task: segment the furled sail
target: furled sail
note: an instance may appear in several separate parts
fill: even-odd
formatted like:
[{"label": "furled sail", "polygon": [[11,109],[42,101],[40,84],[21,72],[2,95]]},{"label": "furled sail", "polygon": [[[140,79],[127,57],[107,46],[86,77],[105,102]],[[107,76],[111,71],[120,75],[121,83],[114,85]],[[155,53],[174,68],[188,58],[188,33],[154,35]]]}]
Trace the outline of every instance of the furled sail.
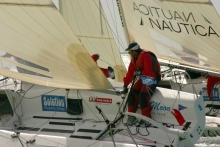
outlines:
[{"label": "furled sail", "polygon": [[130,40],[136,41],[140,44],[141,48],[153,51],[159,58],[163,59],[168,60],[182,64],[191,66],[216,72],[220,72],[219,62],[220,62],[220,42],[220,17],[216,11],[212,4],[209,0],[195,0],[191,1],[183,0],[121,0],[123,10],[128,30]]},{"label": "furled sail", "polygon": [[60,11],[66,21],[82,43],[91,55],[94,54],[99,54],[100,58],[98,61],[98,65],[103,68],[107,68],[108,66],[112,66],[114,70],[115,74],[115,81],[122,81],[124,76],[126,73],[126,69],[116,44],[110,28],[108,24],[99,0],[60,0]]},{"label": "furled sail", "polygon": [[0,1],[0,74],[9,77],[36,84],[53,87],[83,89],[106,89],[112,87],[91,57],[85,48],[78,39],[68,25],[51,1],[45,0],[11,0],[7,3],[4,1]]}]

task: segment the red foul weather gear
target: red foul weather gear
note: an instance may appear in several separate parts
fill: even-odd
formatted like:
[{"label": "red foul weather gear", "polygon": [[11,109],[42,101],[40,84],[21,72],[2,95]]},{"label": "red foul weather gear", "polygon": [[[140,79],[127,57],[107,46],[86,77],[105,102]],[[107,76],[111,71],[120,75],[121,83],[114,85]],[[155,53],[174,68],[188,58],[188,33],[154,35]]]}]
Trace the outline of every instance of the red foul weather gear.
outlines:
[{"label": "red foul weather gear", "polygon": [[[101,68],[100,66],[100,68],[106,77],[108,78],[110,75],[108,71],[109,70],[105,68]],[[94,54],[91,56],[96,63],[99,58],[99,55],[98,54]]]},{"label": "red foul weather gear", "polygon": [[[149,51],[142,50],[142,52],[138,55],[136,59],[132,59],[129,65],[128,71],[125,77],[124,78],[124,86],[128,86],[131,81],[133,80],[133,76],[135,71],[141,71],[141,75],[146,75],[155,78],[159,82],[161,78],[160,67],[159,63],[155,54]],[[128,97],[129,101],[128,104],[128,112],[133,112],[134,114],[137,110],[138,105],[140,102],[141,111],[142,115],[151,118],[151,114],[150,113],[152,108],[150,103],[150,99],[155,91],[156,87],[157,84],[153,84],[146,87],[142,82],[140,78],[133,86],[130,91],[130,93]]]}]

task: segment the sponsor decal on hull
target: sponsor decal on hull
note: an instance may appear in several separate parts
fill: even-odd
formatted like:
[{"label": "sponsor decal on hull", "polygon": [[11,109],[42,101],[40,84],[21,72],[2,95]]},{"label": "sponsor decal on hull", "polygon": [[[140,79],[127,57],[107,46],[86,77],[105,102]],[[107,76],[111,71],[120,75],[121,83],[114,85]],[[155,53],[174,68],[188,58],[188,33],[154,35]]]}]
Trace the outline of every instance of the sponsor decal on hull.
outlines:
[{"label": "sponsor decal on hull", "polygon": [[178,109],[175,109],[175,108],[171,110],[171,108],[162,104],[159,102],[152,101],[151,103],[152,109],[153,112],[150,114],[155,115],[165,116],[165,113],[166,111],[170,111],[176,119],[179,124],[179,125],[183,125],[186,122],[183,116],[180,111],[181,110],[187,109],[188,108],[184,106],[179,104],[178,107]]},{"label": "sponsor decal on hull", "polygon": [[103,98],[93,97],[89,97],[89,102],[93,102],[107,104],[112,104],[112,99],[110,98]]},{"label": "sponsor decal on hull", "polygon": [[212,90],[212,95],[213,93],[212,98],[213,99],[209,99],[208,94],[207,96],[207,91],[206,87],[203,87],[199,93],[199,94],[203,96],[204,101],[219,101],[219,93],[218,88],[213,88]]},{"label": "sponsor decal on hull", "polygon": [[64,96],[48,95],[43,95],[41,96],[42,106],[42,110],[45,111],[53,111],[62,112],[66,112],[66,103],[65,98]]}]

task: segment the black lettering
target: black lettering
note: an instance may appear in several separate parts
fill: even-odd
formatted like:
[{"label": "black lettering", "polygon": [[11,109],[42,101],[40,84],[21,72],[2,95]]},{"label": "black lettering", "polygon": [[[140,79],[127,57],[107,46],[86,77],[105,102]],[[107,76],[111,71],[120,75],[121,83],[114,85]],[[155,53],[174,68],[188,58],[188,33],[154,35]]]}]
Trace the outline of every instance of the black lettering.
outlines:
[{"label": "black lettering", "polygon": [[208,130],[208,136],[211,137],[216,137],[216,136],[212,131]]},{"label": "black lettering", "polygon": [[179,12],[174,11],[174,17],[175,21],[177,18],[182,20],[183,21],[184,21],[178,13]]},{"label": "black lettering", "polygon": [[220,136],[220,133],[219,135],[218,131],[215,131],[218,136]]},{"label": "black lettering", "polygon": [[178,31],[174,29],[172,23],[169,21],[171,27],[173,31],[177,32],[175,33],[180,33],[181,32],[181,28],[178,22],[177,24],[179,28],[179,30]]},{"label": "black lettering", "polygon": [[189,14],[187,19],[185,15],[182,11],[182,13],[186,21],[187,22],[188,22],[191,15],[193,19],[195,23],[196,23],[196,22],[192,13],[191,11]]},{"label": "black lettering", "polygon": [[151,8],[155,9],[156,12],[158,17],[160,17],[158,11],[157,10],[161,8],[152,7]]},{"label": "black lettering", "polygon": [[[209,28],[209,34],[208,34],[210,37],[210,34],[214,34],[218,36],[219,38],[219,36],[210,25]],[[212,30],[213,33],[211,33]]]},{"label": "black lettering", "polygon": [[202,36],[206,36],[207,34],[208,33],[203,34],[199,33],[197,28],[200,27],[204,29],[206,29],[204,27],[200,25],[196,25],[195,28],[196,32],[200,35]]},{"label": "black lettering", "polygon": [[193,24],[190,25],[195,35],[196,35],[196,33],[192,25]]},{"label": "black lettering", "polygon": [[141,11],[140,11],[134,1],[133,3],[133,7],[134,11],[137,10],[141,13]]},{"label": "black lettering", "polygon": [[165,29],[163,28],[168,28],[172,33],[172,31],[166,22],[163,20],[162,25],[163,30]]},{"label": "black lettering", "polygon": [[179,24],[184,25],[185,28],[188,34],[189,34],[189,32],[187,28],[187,26],[190,24],[181,23]]},{"label": "black lettering", "polygon": [[145,9],[146,7],[147,13],[144,13],[142,10],[141,13],[145,15],[149,15],[149,11],[145,5],[141,4],[140,3],[139,7],[143,6]]},{"label": "black lettering", "polygon": [[170,15],[169,19],[164,13],[163,9],[161,9],[162,12],[164,17],[167,19],[173,20],[171,19],[173,19],[173,17],[171,13],[169,9],[168,11]]},{"label": "black lettering", "polygon": [[156,18],[157,24],[150,18],[149,19],[149,20],[151,24],[152,28],[154,28],[152,22],[161,30],[160,24],[159,23],[157,19]]},{"label": "black lettering", "polygon": [[148,7],[151,14],[153,17],[153,14],[150,7]]}]

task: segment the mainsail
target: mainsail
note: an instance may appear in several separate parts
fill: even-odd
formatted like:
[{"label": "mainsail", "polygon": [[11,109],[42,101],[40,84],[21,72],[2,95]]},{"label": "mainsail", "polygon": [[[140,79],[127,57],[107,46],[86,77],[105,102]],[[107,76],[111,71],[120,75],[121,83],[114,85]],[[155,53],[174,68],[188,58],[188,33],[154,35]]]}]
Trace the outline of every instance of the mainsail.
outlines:
[{"label": "mainsail", "polygon": [[91,55],[98,53],[100,56],[100,60],[98,61],[98,65],[103,68],[107,68],[108,66],[112,66],[114,70],[115,74],[115,81],[122,81],[124,76],[126,72],[126,69],[123,62],[111,30],[108,24],[99,0],[61,0],[59,4],[60,4],[60,11],[64,18],[76,35],[87,50]]},{"label": "mainsail", "polygon": [[99,68],[90,56],[90,55],[75,35],[51,1],[47,0],[27,0],[23,1],[13,0],[7,3],[4,1],[0,3],[0,58],[1,62],[0,69],[0,74],[24,81],[51,87],[86,89],[102,89],[111,88],[111,86]]},{"label": "mainsail", "polygon": [[191,66],[216,72],[220,72],[219,64],[220,60],[219,55],[220,57],[220,28],[219,30],[220,21],[219,16],[212,4],[209,0],[188,1],[184,0],[145,0],[147,1],[139,0],[121,0],[122,6],[124,13],[129,35],[130,40],[136,41],[140,44],[141,48],[153,51],[159,58],[179,63],[185,65]]}]

